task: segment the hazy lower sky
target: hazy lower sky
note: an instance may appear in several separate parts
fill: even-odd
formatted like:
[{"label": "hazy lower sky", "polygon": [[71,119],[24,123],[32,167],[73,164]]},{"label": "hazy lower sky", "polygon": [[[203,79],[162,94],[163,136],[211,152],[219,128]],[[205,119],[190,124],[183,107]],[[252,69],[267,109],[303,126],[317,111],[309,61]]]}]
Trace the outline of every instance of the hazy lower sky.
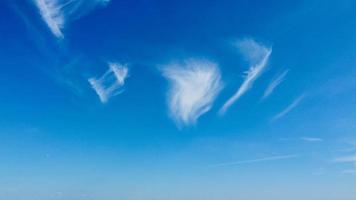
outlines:
[{"label": "hazy lower sky", "polygon": [[2,0],[0,7],[0,199],[13,200],[299,200],[356,200],[356,0],[289,0],[228,0],[224,1],[202,0],[181,1],[177,0]]}]

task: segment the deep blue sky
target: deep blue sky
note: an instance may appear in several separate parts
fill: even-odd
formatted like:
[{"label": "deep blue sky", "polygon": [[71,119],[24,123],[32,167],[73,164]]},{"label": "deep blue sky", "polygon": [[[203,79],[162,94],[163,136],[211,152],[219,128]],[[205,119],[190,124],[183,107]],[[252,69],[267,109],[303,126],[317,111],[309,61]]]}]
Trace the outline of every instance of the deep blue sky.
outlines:
[{"label": "deep blue sky", "polygon": [[[4,0],[0,5],[0,199],[15,200],[117,200],[234,200],[239,199],[264,200],[355,200],[356,193],[356,2],[351,0],[265,1],[260,0],[192,1],[164,0],[112,0],[106,3],[102,0],[77,0],[65,5],[66,0]],[[218,89],[209,104],[209,109],[199,114],[192,112],[188,105],[204,84],[195,73],[184,73],[184,69],[190,72],[192,63],[198,63],[196,70],[208,69],[205,63],[213,63],[220,77]],[[248,60],[242,53],[247,44],[248,56],[272,51],[261,71],[250,83],[247,90],[222,115],[221,108],[249,78],[246,72],[255,64],[261,64],[261,58]],[[108,86],[117,80],[109,67],[111,62],[129,70],[124,82],[118,85],[118,94],[108,93],[108,102],[102,102],[88,80],[93,77],[99,85]],[[57,33],[50,28],[37,2],[55,2],[65,22]],[[171,106],[198,119],[184,121],[181,115],[172,113]],[[188,102],[180,107],[172,103],[172,94]],[[274,90],[263,98],[266,91],[275,83]],[[176,75],[181,69],[183,76]],[[183,86],[175,91],[175,86]],[[259,48],[252,48],[255,43]],[[191,88],[193,93],[186,93]]]}]

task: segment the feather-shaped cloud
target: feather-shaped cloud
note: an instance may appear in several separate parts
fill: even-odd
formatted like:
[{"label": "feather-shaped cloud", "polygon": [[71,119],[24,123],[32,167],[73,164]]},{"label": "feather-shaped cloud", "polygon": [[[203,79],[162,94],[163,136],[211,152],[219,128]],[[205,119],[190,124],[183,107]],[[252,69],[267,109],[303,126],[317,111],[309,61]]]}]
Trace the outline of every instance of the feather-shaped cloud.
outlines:
[{"label": "feather-shaped cloud", "polygon": [[36,6],[39,10],[41,16],[49,28],[52,33],[58,38],[63,38],[64,36],[62,31],[67,21],[79,18],[81,16],[89,11],[94,8],[101,5],[105,5],[111,0],[33,0]]},{"label": "feather-shaped cloud", "polygon": [[220,110],[220,114],[224,114],[230,106],[240,98],[244,94],[250,89],[255,81],[261,74],[267,65],[270,56],[272,52],[272,49],[265,46],[257,42],[252,39],[245,39],[237,42],[237,47],[245,59],[250,63],[250,69],[246,72],[246,76],[242,84],[233,96],[228,99],[225,103]]},{"label": "feather-shaped cloud", "polygon": [[222,88],[222,85],[220,71],[216,63],[207,61],[191,59],[180,64],[174,64],[164,67],[163,72],[163,76],[167,78],[170,82],[170,86],[168,94],[168,100],[169,110],[172,117],[177,123],[179,125],[187,125],[196,123],[197,119],[202,115],[211,109],[213,103]]}]

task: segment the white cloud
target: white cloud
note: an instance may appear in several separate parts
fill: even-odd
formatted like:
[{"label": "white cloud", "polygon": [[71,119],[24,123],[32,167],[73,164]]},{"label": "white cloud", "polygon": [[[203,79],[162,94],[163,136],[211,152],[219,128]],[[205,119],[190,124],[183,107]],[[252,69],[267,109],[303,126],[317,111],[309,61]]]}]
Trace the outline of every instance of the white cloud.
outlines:
[{"label": "white cloud", "polygon": [[337,150],[337,151],[346,152],[355,152],[356,151],[356,147],[347,147],[349,148],[345,148]]},{"label": "white cloud", "polygon": [[301,137],[299,138],[279,138],[280,141],[293,141],[293,142],[297,141],[312,142],[321,142],[325,141],[321,138],[315,137]]},{"label": "white cloud", "polygon": [[257,159],[247,160],[231,162],[220,163],[218,164],[212,165],[212,167],[217,167],[232,166],[236,165],[249,164],[261,162],[271,161],[282,160],[296,158],[301,156],[297,154],[293,154],[289,155],[273,156],[261,158]]},{"label": "white cloud", "polygon": [[245,59],[250,63],[250,69],[246,72],[246,76],[241,86],[232,97],[230,97],[220,110],[221,114],[225,113],[227,109],[245,93],[250,89],[255,81],[261,74],[267,65],[270,56],[272,52],[272,49],[265,46],[257,42],[252,39],[245,39],[237,42],[237,47]]},{"label": "white cloud", "polygon": [[56,37],[61,38],[63,37],[63,34],[61,30],[63,28],[65,19],[63,14],[60,8],[61,6],[59,5],[57,0],[35,0],[35,3],[38,8],[43,19],[46,23],[51,31]]},{"label": "white cloud", "polygon": [[297,106],[298,106],[300,102],[304,99],[305,95],[304,94],[302,95],[297,98],[286,108],[274,116],[271,121],[274,121],[279,119],[283,117],[287,114]]},{"label": "white cloud", "polygon": [[264,99],[271,95],[276,87],[284,81],[287,74],[288,74],[289,70],[285,70],[284,72],[279,75],[273,80],[272,81],[267,87],[263,95],[262,99]]},{"label": "white cloud", "polygon": [[116,63],[109,63],[109,68],[104,75],[102,75],[99,79],[93,78],[89,78],[88,80],[92,87],[95,91],[99,97],[102,103],[106,103],[109,99],[111,97],[119,94],[123,92],[123,87],[125,83],[125,79],[127,78],[128,74],[128,70],[127,66]]},{"label": "white cloud", "polygon": [[64,28],[67,21],[72,19],[76,19],[97,6],[101,5],[105,5],[111,0],[33,0],[39,11],[42,18],[45,22],[53,34],[58,38],[64,38],[62,30]]},{"label": "white cloud", "polygon": [[349,169],[347,170],[343,170],[342,173],[345,174],[356,174],[356,169]]},{"label": "white cloud", "polygon": [[343,162],[341,163],[348,162],[352,162],[356,163],[356,155],[352,155],[354,156],[348,156],[335,158],[334,161],[335,162]]},{"label": "white cloud", "polygon": [[308,137],[301,137],[300,139],[307,142],[321,142],[324,140],[322,138]]},{"label": "white cloud", "polygon": [[170,113],[172,117],[177,123],[179,125],[187,125],[196,123],[197,119],[202,115],[211,109],[213,103],[222,88],[221,76],[217,64],[209,61],[191,59],[179,64],[175,64],[169,65],[163,68],[163,74],[171,83],[168,95],[168,101]]}]

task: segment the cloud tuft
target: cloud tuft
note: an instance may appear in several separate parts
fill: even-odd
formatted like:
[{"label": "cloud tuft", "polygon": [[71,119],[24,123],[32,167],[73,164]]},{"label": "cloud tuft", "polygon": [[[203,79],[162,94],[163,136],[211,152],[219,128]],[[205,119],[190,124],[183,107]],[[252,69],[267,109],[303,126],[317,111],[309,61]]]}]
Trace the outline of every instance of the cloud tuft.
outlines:
[{"label": "cloud tuft", "polygon": [[88,80],[92,87],[95,91],[99,97],[101,102],[104,103],[108,102],[109,98],[113,96],[117,95],[123,92],[123,87],[125,83],[125,79],[128,77],[128,70],[127,66],[119,64],[120,63],[109,63],[109,68],[99,79],[93,78],[89,78]]},{"label": "cloud tuft", "polygon": [[168,92],[168,102],[170,114],[178,125],[186,125],[195,124],[198,118],[205,113],[210,110],[215,99],[222,88],[221,76],[217,64],[204,60],[191,59],[179,64],[175,64],[169,65],[163,68],[163,76],[167,78],[170,82],[170,88]]},{"label": "cloud tuft", "polygon": [[51,31],[55,36],[59,38],[63,38],[63,34],[61,29],[63,28],[65,20],[64,14],[62,13],[60,3],[56,0],[35,0],[35,3],[38,8],[42,18],[46,23]]},{"label": "cloud tuft", "polygon": [[102,6],[108,4],[111,0],[33,0],[40,13],[41,16],[54,36],[58,38],[64,38],[63,32],[62,32],[65,25],[67,21],[77,19],[89,11],[98,6]]}]

